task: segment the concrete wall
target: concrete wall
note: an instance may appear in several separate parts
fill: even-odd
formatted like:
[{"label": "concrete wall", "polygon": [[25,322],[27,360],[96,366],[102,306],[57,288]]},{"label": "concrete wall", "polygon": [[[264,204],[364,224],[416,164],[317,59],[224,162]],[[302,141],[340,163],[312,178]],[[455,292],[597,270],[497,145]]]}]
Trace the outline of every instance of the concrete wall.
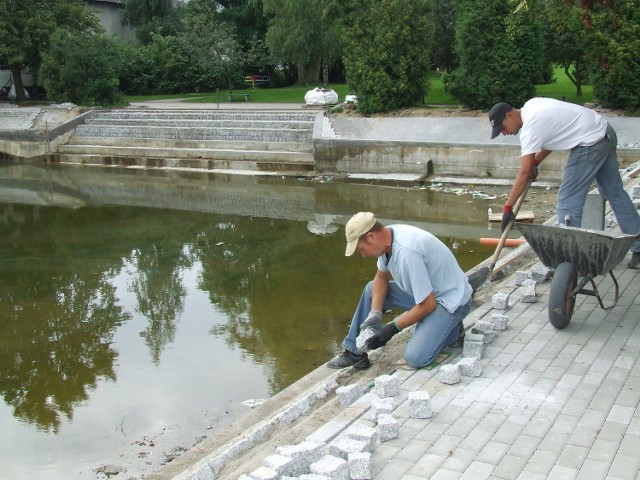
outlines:
[{"label": "concrete wall", "polygon": [[100,23],[108,35],[115,34],[122,40],[131,40],[135,38],[134,31],[131,27],[122,25],[121,14],[124,6],[125,0],[87,0],[87,4],[97,12]]},{"label": "concrete wall", "polygon": [[[458,117],[348,118],[331,118],[331,135],[326,135],[326,125],[321,132],[317,125],[314,131],[314,154],[317,170],[321,172],[347,173],[352,172],[378,174],[399,172],[441,176],[451,175],[502,178],[513,178],[518,170],[520,159],[519,137],[499,137],[491,142],[488,121],[483,117],[462,118]],[[640,129],[640,119],[627,119],[611,118],[610,122],[618,133],[618,157],[621,167],[640,161],[640,151],[636,134]],[[569,152],[553,152],[544,162],[539,175],[540,180],[560,180]]]}]

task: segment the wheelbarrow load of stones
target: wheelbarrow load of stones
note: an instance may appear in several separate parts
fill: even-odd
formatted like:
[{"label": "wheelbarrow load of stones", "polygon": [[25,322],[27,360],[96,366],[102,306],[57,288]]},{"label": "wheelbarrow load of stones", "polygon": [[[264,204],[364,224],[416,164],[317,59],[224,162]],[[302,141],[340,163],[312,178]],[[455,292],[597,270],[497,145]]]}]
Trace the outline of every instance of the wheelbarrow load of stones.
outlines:
[{"label": "wheelbarrow load of stones", "polygon": [[[548,310],[550,323],[557,329],[563,329],[568,325],[573,314],[576,296],[582,294],[596,297],[602,309],[607,310],[615,306],[618,300],[619,286],[612,271],[624,257],[637,236],[622,234],[617,236],[601,231],[564,226],[515,223],[515,227],[519,230],[540,260],[546,267],[555,270],[550,288]],[[593,277],[608,273],[613,281],[614,287],[614,297],[613,304],[605,307]],[[585,289],[586,284],[591,284],[592,289]]]}]

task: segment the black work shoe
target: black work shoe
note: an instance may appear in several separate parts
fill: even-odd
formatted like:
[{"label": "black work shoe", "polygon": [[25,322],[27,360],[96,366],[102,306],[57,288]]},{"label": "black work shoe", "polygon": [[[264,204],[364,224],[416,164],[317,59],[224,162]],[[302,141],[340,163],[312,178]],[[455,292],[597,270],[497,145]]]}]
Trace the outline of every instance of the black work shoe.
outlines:
[{"label": "black work shoe", "polygon": [[370,363],[367,352],[360,355],[357,355],[347,350],[345,351],[328,362],[327,361],[326,367],[334,369],[340,369],[352,366],[357,369],[365,369],[370,367]]},{"label": "black work shoe", "polygon": [[458,325],[458,338],[447,347],[456,348],[463,348],[465,333],[464,326],[462,322],[461,321]]},{"label": "black work shoe", "polygon": [[630,268],[634,268],[638,267],[639,264],[640,266],[640,252],[634,252],[630,260],[626,265]]}]

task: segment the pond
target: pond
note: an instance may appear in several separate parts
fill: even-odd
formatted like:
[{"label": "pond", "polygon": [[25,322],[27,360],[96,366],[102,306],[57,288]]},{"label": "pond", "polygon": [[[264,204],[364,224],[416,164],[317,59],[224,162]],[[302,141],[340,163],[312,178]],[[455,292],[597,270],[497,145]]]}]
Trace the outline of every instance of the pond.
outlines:
[{"label": "pond", "polygon": [[487,235],[487,209],[492,200],[466,192],[446,193],[432,186],[392,187],[339,182],[323,176],[317,181],[267,177],[101,168],[22,165],[0,166],[0,407],[2,478],[34,480],[106,478],[102,465],[126,465],[125,479],[145,474],[247,412],[251,401],[272,396],[324,363],[338,352],[363,286],[374,274],[375,260],[344,256],[344,224],[357,210],[373,211],[383,223],[411,223],[433,232],[453,250],[465,271],[491,255],[494,247],[479,246],[479,238]]}]

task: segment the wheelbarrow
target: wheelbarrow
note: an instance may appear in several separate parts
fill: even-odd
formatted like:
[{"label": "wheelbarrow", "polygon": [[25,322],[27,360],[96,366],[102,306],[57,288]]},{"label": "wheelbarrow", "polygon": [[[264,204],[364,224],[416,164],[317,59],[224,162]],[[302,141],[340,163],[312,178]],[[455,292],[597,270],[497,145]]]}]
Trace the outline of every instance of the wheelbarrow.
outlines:
[{"label": "wheelbarrow", "polygon": [[[625,256],[635,239],[636,235],[626,235],[614,236],[604,232],[564,226],[515,223],[515,227],[520,231],[543,264],[547,267],[555,270],[550,288],[548,312],[550,322],[556,329],[563,329],[568,325],[573,313],[577,294],[584,294],[596,297],[602,309],[608,310],[617,304],[619,290],[618,283],[613,273],[613,269]],[[598,275],[609,272],[615,287],[614,303],[606,308],[593,279]],[[584,288],[589,282],[593,289]],[[578,276],[582,277],[578,282]]]}]

